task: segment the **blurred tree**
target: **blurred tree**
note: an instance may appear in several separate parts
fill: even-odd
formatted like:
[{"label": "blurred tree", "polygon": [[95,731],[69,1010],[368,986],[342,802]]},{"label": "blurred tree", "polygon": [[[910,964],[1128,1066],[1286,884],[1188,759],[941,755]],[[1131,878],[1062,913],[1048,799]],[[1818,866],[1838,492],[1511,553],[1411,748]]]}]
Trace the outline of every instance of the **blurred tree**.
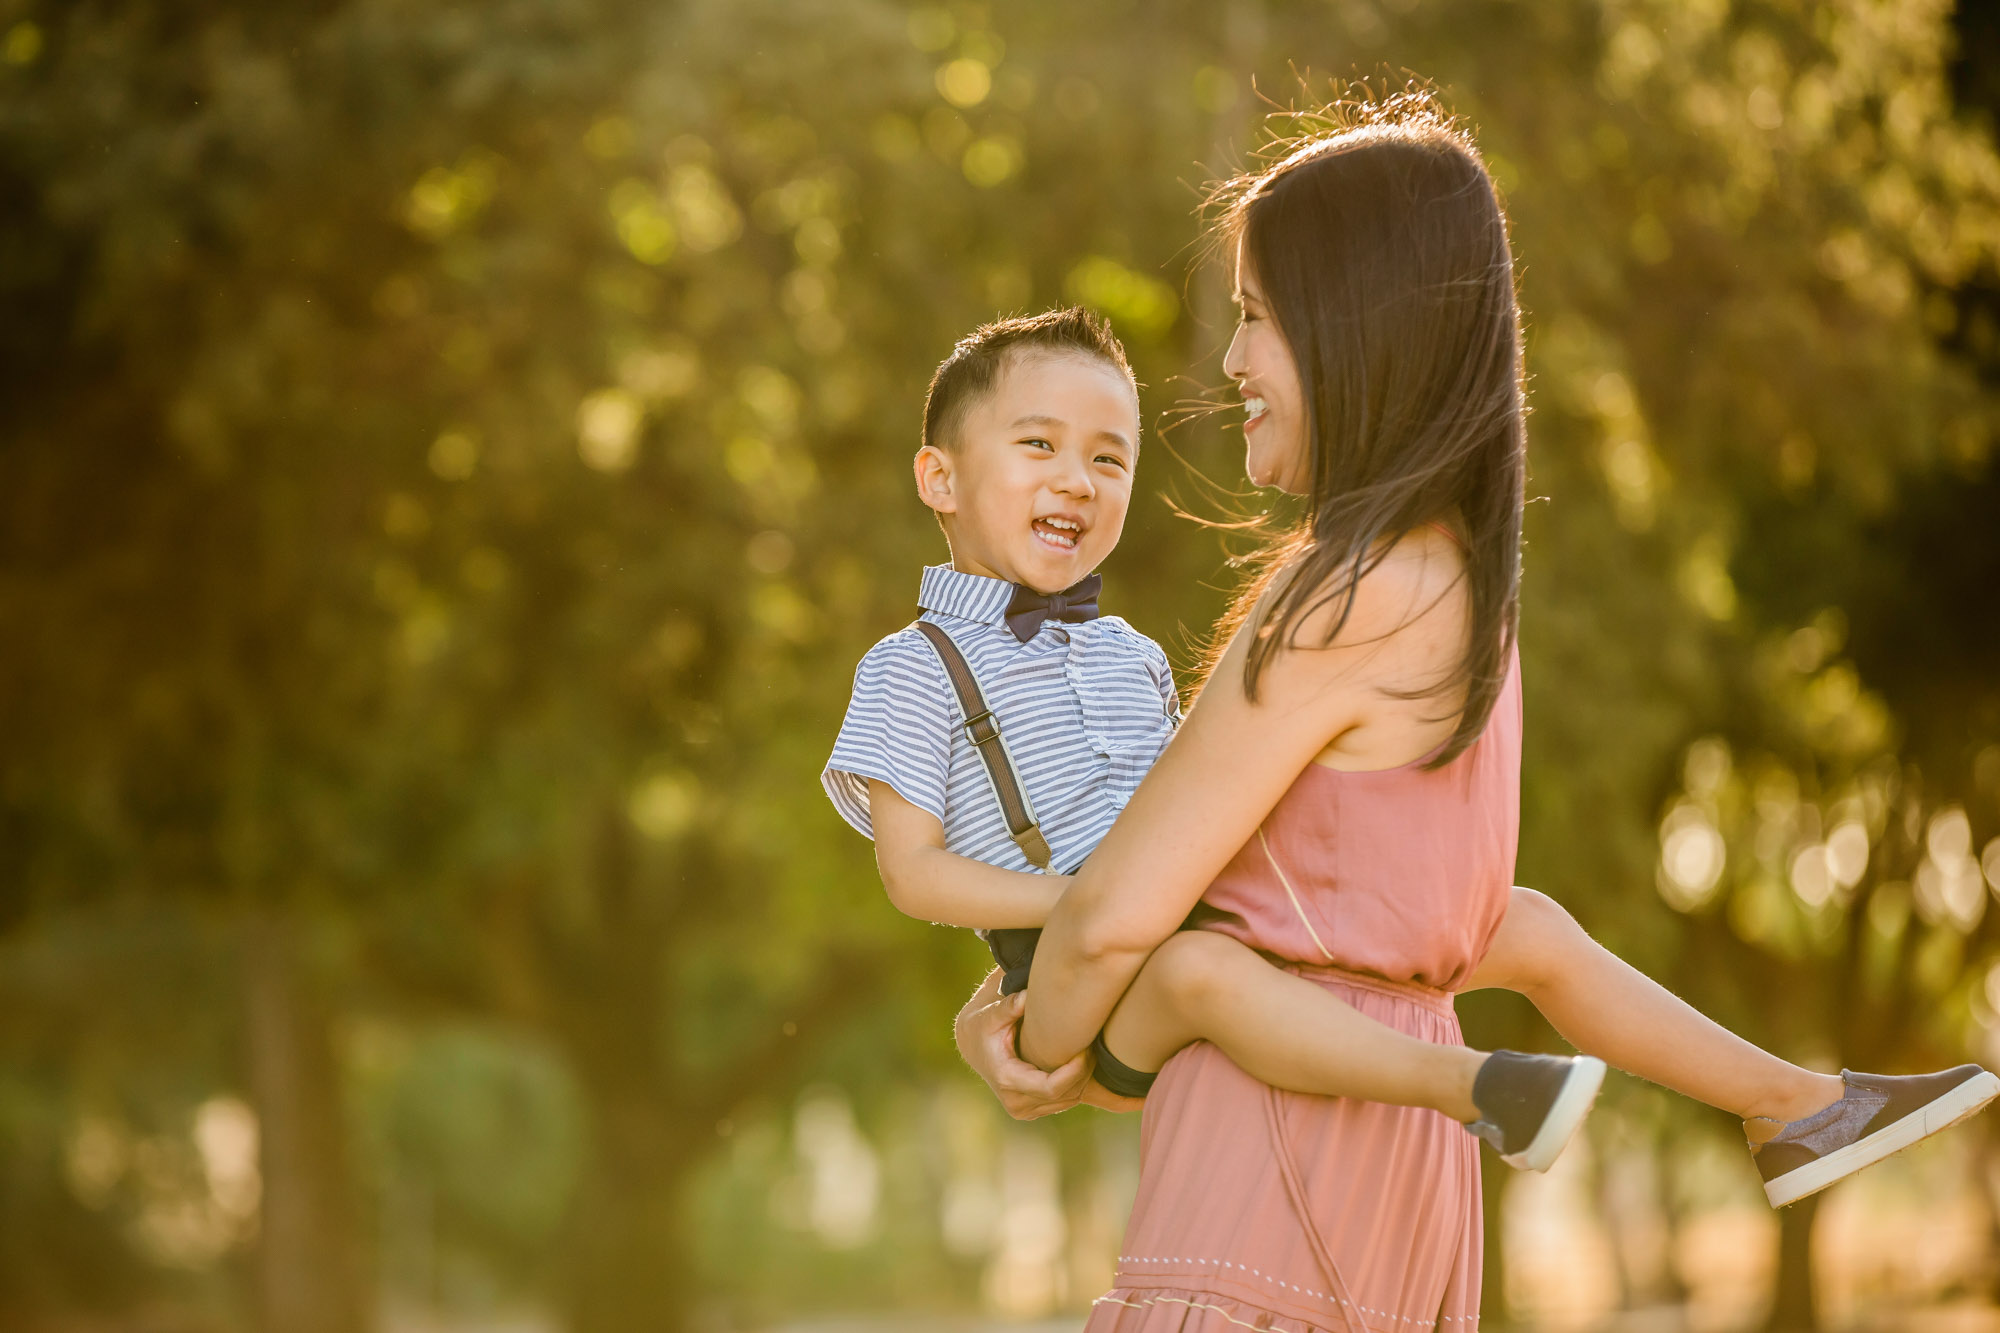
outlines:
[{"label": "blurred tree", "polygon": [[[853,657],[907,614],[915,565],[938,545],[907,522],[902,469],[928,364],[993,306],[1080,295],[1113,309],[1144,356],[1180,319],[1159,265],[1179,246],[1183,190],[1161,159],[1145,250],[1125,230],[1133,199],[1071,189],[1093,159],[1059,141],[1101,94],[1077,75],[1039,125],[1054,151],[1031,159],[1034,83],[1012,79],[999,38],[971,22],[928,49],[901,7],[771,8],[762,51],[745,54],[742,5],[663,11],[527,5],[472,28],[454,14],[81,7],[16,25],[7,150],[22,184],[15,331],[42,314],[58,332],[13,364],[9,472],[10,818],[22,831],[12,885],[19,929],[44,925],[106,897],[191,894],[240,927],[246,1082],[263,1121],[262,1303],[268,1327],[350,1329],[369,1321],[328,1014],[361,989],[498,1013],[548,1033],[584,1091],[587,1154],[566,1243],[565,1302],[579,1330],[662,1326],[689,1307],[681,1186],[735,1108],[784,1084],[845,1012],[891,993],[941,1053],[949,1000],[975,975],[964,940],[902,927],[875,900],[863,848],[826,813],[814,779]],[[1068,202],[1034,234],[998,205],[1034,189]],[[686,61],[732,73],[722,84],[682,76]],[[1143,144],[1146,125],[1105,120]]]}]

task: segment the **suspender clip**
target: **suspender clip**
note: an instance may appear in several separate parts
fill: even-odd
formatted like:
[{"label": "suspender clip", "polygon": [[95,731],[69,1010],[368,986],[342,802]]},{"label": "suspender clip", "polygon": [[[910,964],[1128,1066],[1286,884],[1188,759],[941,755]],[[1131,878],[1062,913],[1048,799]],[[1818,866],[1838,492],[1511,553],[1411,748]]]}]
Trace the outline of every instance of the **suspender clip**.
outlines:
[{"label": "suspender clip", "polygon": [[976,746],[983,746],[1000,738],[1000,725],[989,708],[966,719],[962,727],[969,741]]}]

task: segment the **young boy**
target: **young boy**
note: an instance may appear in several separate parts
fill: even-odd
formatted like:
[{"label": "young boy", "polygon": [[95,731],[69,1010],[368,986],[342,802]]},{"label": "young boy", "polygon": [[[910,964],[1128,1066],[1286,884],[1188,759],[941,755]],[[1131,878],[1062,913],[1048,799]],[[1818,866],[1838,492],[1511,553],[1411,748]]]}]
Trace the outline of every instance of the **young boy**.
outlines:
[{"label": "young boy", "polygon": [[[919,621],[878,643],[866,656],[822,784],[842,816],[873,841],[890,900],[916,918],[981,930],[1005,974],[1004,992],[1025,987],[1037,934],[1073,872],[1095,847],[1174,733],[1180,710],[1165,653],[1119,618],[1098,614],[1099,565],[1116,544],[1130,499],[1139,439],[1137,391],[1122,349],[1100,317],[1070,308],[985,325],[959,343],[932,379],[915,473],[920,499],[940,516],[953,560],[922,573]],[[1814,1074],[1754,1051],[1603,951],[1545,898],[1517,889],[1509,911],[1555,916],[1562,928],[1537,931],[1534,1000],[1561,1028],[1563,1014],[1615,1012],[1632,1031],[1614,1043],[1627,1068],[1741,1114],[1774,1207],[1811,1193],[1970,1114],[2000,1092],[2000,1080],[1973,1065],[1915,1078]],[[1176,1034],[1190,1025],[1259,1080],[1295,1091],[1432,1107],[1463,1122],[1517,1168],[1546,1170],[1588,1112],[1605,1068],[1597,1059],[1480,1052],[1421,1041],[1374,1022],[1323,989],[1271,965],[1249,948],[1215,935],[1199,981],[1260,1002],[1179,1015]],[[1175,977],[1143,974],[1093,1047],[1096,1081],[1118,1096],[1141,1096],[1185,1035],[1166,1040],[1145,1010],[1174,996]],[[1251,1020],[1255,1013],[1288,1015],[1284,1023]]]}]

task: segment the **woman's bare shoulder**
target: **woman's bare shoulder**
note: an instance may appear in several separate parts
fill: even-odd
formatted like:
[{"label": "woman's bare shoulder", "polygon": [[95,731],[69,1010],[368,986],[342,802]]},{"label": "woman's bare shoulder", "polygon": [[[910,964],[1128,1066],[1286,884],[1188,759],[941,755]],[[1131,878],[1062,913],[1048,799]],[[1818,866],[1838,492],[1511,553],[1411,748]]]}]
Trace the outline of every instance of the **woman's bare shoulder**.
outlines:
[{"label": "woman's bare shoulder", "polygon": [[1448,677],[1463,655],[1468,609],[1461,551],[1449,537],[1427,526],[1386,547],[1350,592],[1337,572],[1317,592],[1299,597],[1300,612],[1281,628],[1276,614],[1307,562],[1298,561],[1276,573],[1254,609],[1226,646],[1202,691],[1210,694],[1218,682],[1233,686],[1232,697],[1242,696],[1250,644],[1261,634],[1283,634],[1284,647],[1268,655],[1259,674],[1256,698],[1284,709],[1303,707],[1323,714],[1336,728],[1357,725],[1385,697],[1402,695]]},{"label": "woman's bare shoulder", "polygon": [[1454,660],[1463,650],[1468,608],[1463,551],[1449,536],[1426,524],[1377,547],[1377,556],[1349,592],[1342,572],[1329,579],[1323,595],[1309,600],[1310,611],[1300,618],[1293,639],[1299,647],[1323,646],[1353,652],[1392,651],[1406,669],[1409,653],[1423,659],[1435,655]]}]

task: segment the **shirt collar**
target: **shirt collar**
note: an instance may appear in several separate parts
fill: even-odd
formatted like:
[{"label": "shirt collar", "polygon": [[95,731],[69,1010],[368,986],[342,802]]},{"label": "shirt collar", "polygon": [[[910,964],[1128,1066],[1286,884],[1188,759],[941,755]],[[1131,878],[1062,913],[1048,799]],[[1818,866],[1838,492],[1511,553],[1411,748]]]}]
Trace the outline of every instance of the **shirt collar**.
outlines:
[{"label": "shirt collar", "polygon": [[981,623],[1000,624],[1004,621],[1007,608],[1016,590],[1016,585],[1008,581],[958,571],[947,565],[925,566],[921,578],[918,603],[921,610]]}]

